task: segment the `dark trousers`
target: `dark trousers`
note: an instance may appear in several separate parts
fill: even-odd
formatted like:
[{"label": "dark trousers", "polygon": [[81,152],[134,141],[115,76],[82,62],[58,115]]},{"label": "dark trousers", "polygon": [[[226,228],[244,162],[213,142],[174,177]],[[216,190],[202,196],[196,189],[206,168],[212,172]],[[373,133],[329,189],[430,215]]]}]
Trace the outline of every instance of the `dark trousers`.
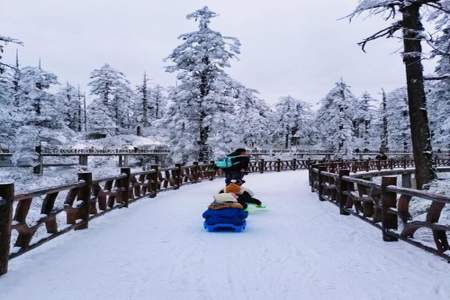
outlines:
[{"label": "dark trousers", "polygon": [[243,194],[239,195],[238,200],[238,202],[242,204],[243,203],[247,204],[248,203],[257,205],[261,205],[262,203],[261,201],[257,199],[252,197],[248,192],[244,192]]},{"label": "dark trousers", "polygon": [[234,170],[226,170],[225,173],[225,181],[226,185],[230,184],[232,180],[235,180],[242,181],[244,175],[242,172]]}]

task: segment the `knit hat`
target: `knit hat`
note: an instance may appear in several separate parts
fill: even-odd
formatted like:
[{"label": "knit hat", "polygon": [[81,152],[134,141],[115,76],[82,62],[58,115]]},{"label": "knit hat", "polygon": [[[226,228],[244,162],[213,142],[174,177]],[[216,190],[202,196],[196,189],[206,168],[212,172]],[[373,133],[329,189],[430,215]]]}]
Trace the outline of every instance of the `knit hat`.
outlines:
[{"label": "knit hat", "polygon": [[224,191],[227,193],[231,193],[238,194],[240,193],[240,187],[239,185],[234,183],[230,183],[230,184],[226,186]]}]

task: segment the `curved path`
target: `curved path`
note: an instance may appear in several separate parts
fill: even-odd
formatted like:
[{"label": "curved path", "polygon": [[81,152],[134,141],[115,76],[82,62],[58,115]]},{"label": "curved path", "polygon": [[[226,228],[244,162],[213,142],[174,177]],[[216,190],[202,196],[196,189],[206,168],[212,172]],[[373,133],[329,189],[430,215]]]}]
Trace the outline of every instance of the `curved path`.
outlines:
[{"label": "curved path", "polygon": [[92,222],[89,230],[69,233],[11,262],[9,273],[0,279],[0,299],[65,299],[87,300],[116,299],[265,299],[450,299],[450,265],[431,255],[404,243],[384,243],[378,230],[355,218],[339,216],[336,206],[317,201],[317,196],[309,192],[306,171],[298,171],[248,176],[247,183],[271,209],[249,216],[247,231],[242,233],[208,233],[202,230],[200,215],[211,199],[211,195],[221,187],[221,180],[186,186],[177,191],[160,194],[157,198],[140,200],[128,209],[119,210]]}]

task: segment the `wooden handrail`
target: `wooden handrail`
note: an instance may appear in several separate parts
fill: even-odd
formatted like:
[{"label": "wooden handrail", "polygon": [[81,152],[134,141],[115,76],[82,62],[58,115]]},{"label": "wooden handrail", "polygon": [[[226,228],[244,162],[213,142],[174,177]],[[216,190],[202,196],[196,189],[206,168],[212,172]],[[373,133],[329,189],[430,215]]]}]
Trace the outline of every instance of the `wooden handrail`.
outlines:
[{"label": "wooden handrail", "polygon": [[58,186],[47,188],[41,189],[37,189],[26,193],[18,194],[14,196],[14,201],[18,202],[19,201],[36,197],[48,194],[58,193],[59,192],[72,189],[84,187],[87,184],[84,182],[78,182],[80,183],[73,184],[69,184]]},{"label": "wooden handrail", "polygon": [[[450,230],[450,224],[438,224],[441,212],[445,205],[450,203],[450,196],[430,192],[411,188],[411,177],[415,172],[414,168],[407,168],[412,164],[404,160],[396,161],[354,161],[321,163],[312,165],[309,169],[309,179],[312,191],[318,192],[320,201],[327,200],[339,206],[341,214],[357,216],[382,230],[384,241],[393,241],[402,240],[440,256],[450,261],[450,255],[444,253],[450,249],[447,234]],[[427,212],[426,221],[412,221],[409,212],[409,202],[413,197],[432,202]],[[429,228],[433,234],[436,248],[432,248],[412,239],[414,233],[420,228]],[[434,163],[444,165],[437,168],[437,172],[450,172],[449,160],[438,160]],[[395,185],[398,174],[402,176],[402,187]],[[402,231],[397,230],[398,218],[404,223]],[[381,184],[371,181],[375,177],[382,177]],[[349,169],[354,172],[350,175],[340,176],[341,173],[350,174]],[[376,167],[376,171],[370,170]]]},{"label": "wooden handrail", "polygon": [[[67,184],[54,187],[39,189],[20,194],[14,195],[14,184],[0,185],[0,198],[5,203],[0,205],[0,215],[13,216],[12,221],[8,218],[0,218],[0,275],[6,273],[8,260],[21,255],[71,230],[87,229],[90,221],[113,210],[128,207],[129,204],[146,197],[152,198],[161,192],[179,188],[184,185],[196,183],[205,180],[210,180],[222,175],[221,170],[214,169],[213,162],[204,164],[195,163],[183,166],[177,165],[171,168],[161,169],[157,166],[153,166],[150,170],[132,173],[129,168],[122,168],[119,175],[92,180],[92,174],[86,172],[78,174],[79,182],[72,184]],[[315,161],[307,160],[303,162],[295,159],[290,161],[260,161],[251,163],[249,172],[265,172],[282,171],[301,168],[306,169]],[[31,225],[27,220],[30,208],[39,198],[41,209],[39,216],[35,216]],[[41,226],[45,226],[48,235],[36,239],[35,234]],[[9,236],[11,236],[11,229],[17,231],[12,242],[15,247],[15,252],[10,252]],[[61,224],[57,222],[61,214],[65,214],[66,224]],[[17,205],[11,205],[15,201]]]}]

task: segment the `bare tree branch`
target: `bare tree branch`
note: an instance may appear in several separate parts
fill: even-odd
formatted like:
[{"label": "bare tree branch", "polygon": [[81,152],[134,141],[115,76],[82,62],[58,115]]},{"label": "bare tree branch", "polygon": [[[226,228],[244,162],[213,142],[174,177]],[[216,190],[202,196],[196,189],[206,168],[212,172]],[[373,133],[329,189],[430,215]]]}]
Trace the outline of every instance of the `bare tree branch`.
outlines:
[{"label": "bare tree branch", "polygon": [[450,74],[448,75],[439,76],[433,77],[424,77],[424,80],[429,81],[438,81],[443,80],[450,79]]},{"label": "bare tree branch", "polygon": [[450,14],[450,10],[447,9],[443,7],[441,3],[437,2],[439,3],[433,2],[429,2],[431,3],[424,3],[424,4],[433,8],[441,11],[447,14]]},{"label": "bare tree branch", "polygon": [[398,30],[402,29],[402,25],[403,26],[401,21],[398,21],[392,25],[377,32],[358,43],[359,46],[361,46],[363,52],[366,52],[365,48],[366,48],[367,43],[374,40],[385,37],[386,38],[391,38]]}]

